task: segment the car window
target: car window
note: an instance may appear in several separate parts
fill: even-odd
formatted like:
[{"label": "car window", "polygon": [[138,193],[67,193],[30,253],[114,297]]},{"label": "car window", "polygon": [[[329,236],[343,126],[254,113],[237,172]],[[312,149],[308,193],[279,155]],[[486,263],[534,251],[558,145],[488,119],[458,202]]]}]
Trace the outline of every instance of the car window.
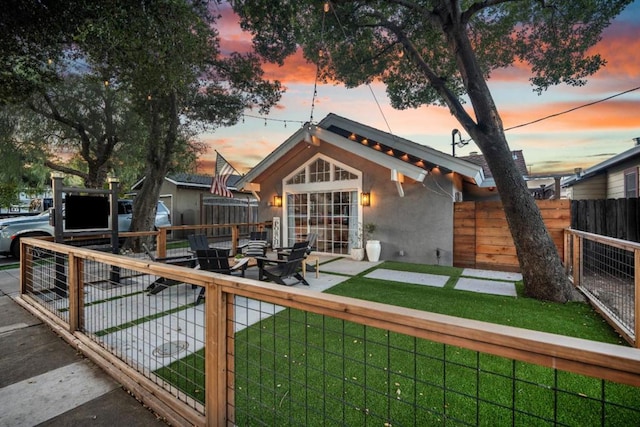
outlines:
[{"label": "car window", "polygon": [[118,214],[131,214],[132,212],[132,203],[128,202],[124,202],[120,201],[119,203],[118,201]]},{"label": "car window", "polygon": [[166,206],[163,202],[158,202],[157,207],[157,212],[160,213],[165,213],[165,214],[169,212],[168,208]]}]

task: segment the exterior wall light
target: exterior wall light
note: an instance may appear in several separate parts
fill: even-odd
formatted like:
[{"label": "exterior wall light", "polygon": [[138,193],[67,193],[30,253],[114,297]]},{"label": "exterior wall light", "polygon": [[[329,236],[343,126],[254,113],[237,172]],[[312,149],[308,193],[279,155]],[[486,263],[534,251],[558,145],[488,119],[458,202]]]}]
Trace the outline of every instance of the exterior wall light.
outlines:
[{"label": "exterior wall light", "polygon": [[370,206],[371,199],[370,198],[370,193],[368,192],[362,192],[361,195],[360,202],[361,206]]},{"label": "exterior wall light", "polygon": [[282,207],[282,196],[278,195],[275,195],[273,201],[273,206],[276,207]]}]

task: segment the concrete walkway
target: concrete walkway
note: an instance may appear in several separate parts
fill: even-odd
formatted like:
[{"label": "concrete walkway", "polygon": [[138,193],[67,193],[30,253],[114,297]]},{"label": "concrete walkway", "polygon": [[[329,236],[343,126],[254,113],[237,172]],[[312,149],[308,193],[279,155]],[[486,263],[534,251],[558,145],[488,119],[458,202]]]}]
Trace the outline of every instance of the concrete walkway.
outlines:
[{"label": "concrete walkway", "polygon": [[45,426],[142,426],[166,425],[95,365],[77,353],[48,327],[14,301],[18,294],[18,269],[0,271],[0,427]]},{"label": "concrete walkway", "polygon": [[[17,269],[0,271],[0,409],[0,427],[14,427],[39,425],[52,426],[110,426],[114,425],[139,426],[166,425],[87,359],[82,357],[38,319],[12,300],[19,296],[19,273]],[[320,274],[317,279],[315,272],[307,272],[306,279],[311,286],[295,285],[308,289],[321,292],[356,275],[372,269],[364,277],[429,286],[444,286],[450,277],[430,274],[403,272],[375,267],[381,263],[321,256]],[[457,282],[454,289],[503,295],[516,296],[514,282],[522,279],[517,275],[466,269]],[[248,269],[247,277],[257,276],[257,269]],[[164,292],[168,298],[172,291]]]}]

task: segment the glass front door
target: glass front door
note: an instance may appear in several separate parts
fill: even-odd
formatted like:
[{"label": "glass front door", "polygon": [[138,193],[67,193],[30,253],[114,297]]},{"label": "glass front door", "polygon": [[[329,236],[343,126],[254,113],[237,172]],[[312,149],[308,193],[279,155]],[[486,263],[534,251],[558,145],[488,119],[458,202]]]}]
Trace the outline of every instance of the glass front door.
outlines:
[{"label": "glass front door", "polygon": [[358,214],[357,191],[347,191],[313,192],[298,194],[287,194],[288,246],[302,239],[309,233],[317,233],[316,250],[320,252],[339,254],[348,254],[357,232],[358,224]]}]

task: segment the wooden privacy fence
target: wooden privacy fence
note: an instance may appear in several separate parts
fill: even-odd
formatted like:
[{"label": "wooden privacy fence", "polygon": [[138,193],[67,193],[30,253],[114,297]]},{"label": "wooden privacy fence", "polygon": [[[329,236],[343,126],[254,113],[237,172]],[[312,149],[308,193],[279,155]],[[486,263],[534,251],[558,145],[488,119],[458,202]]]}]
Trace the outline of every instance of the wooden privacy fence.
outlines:
[{"label": "wooden privacy fence", "polygon": [[[454,204],[454,234],[453,238],[454,258],[454,266],[465,268],[473,268],[519,272],[519,264],[514,244],[510,233],[501,202],[491,202],[459,202]],[[571,223],[570,199],[560,200],[542,200],[536,201],[545,223],[561,257],[564,253],[564,229],[569,228]]]},{"label": "wooden privacy fence", "polygon": [[640,242],[640,205],[637,198],[627,198],[623,199],[572,200],[571,204],[571,228],[577,230],[634,242]]}]

